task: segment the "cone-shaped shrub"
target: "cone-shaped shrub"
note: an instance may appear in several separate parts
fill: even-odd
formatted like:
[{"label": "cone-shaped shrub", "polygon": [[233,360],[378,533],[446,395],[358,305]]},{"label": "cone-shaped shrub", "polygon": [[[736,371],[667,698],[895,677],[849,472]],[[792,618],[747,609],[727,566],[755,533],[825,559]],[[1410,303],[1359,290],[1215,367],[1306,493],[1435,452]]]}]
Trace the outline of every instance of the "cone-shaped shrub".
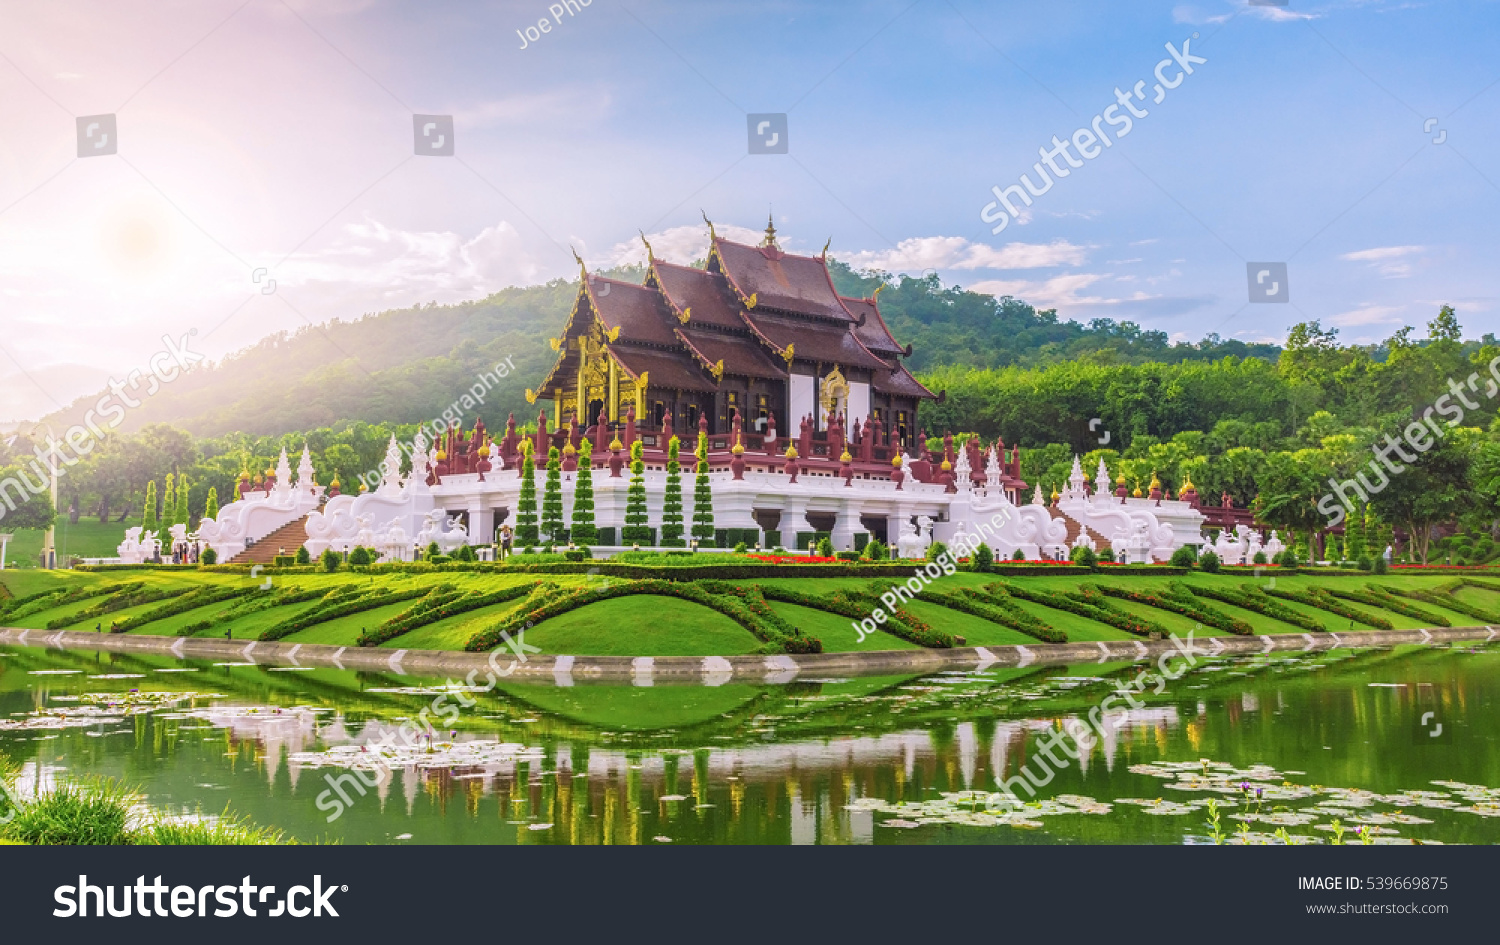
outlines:
[{"label": "cone-shaped shrub", "polygon": [[642,443],[637,439],[631,446],[631,479],[628,487],[625,517],[625,526],[622,531],[622,539],[623,543],[651,542],[651,531],[647,524],[647,509]]},{"label": "cone-shaped shrub", "polygon": [[526,547],[533,547],[539,541],[535,474],[535,469],[529,440],[523,440],[521,447],[523,458],[521,474],[522,479],[519,496],[516,520],[515,543]]},{"label": "cone-shaped shrub", "polygon": [[701,543],[710,546],[714,544],[715,536],[714,517],[707,456],[708,447],[706,434],[700,432],[695,453],[698,458],[694,490],[694,509],[691,535]]},{"label": "cone-shaped shrub", "polygon": [[561,466],[559,450],[555,447],[549,447],[547,469],[542,506],[542,531],[549,543],[562,542],[565,532],[561,486]]},{"label": "cone-shaped shrub", "polygon": [[580,546],[591,546],[597,542],[597,531],[595,522],[591,459],[592,445],[586,437],[580,442],[579,461],[575,484],[570,533],[571,541]]},{"label": "cone-shaped shrub", "polygon": [[680,440],[675,434],[669,442],[666,480],[665,484],[660,545],[671,547],[684,547],[686,543],[684,535],[681,472],[679,460]]}]

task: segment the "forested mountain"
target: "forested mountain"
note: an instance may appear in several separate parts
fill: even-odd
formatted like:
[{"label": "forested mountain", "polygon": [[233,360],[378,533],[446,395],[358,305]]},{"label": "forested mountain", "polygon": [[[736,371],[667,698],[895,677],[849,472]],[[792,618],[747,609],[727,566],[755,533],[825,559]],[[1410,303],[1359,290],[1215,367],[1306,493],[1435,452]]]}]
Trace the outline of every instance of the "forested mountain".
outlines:
[{"label": "forested mountain", "polygon": [[[513,410],[519,418],[535,413],[524,401],[525,388],[537,385],[556,357],[546,340],[559,334],[578,282],[557,280],[544,285],[505,289],[481,300],[454,305],[418,306],[274,335],[213,365],[187,373],[128,413],[123,431],[163,422],[203,437],[238,432],[269,435],[334,426],[341,422],[418,423],[434,418],[498,362],[509,357],[515,367],[479,412],[493,425]],[[913,371],[953,365],[986,368],[1044,365],[1086,357],[1094,363],[1136,364],[1151,361],[1209,360],[1226,355],[1276,357],[1277,347],[1211,339],[1197,344],[1168,344],[1165,333],[1101,319],[1084,326],[1010,298],[1001,299],[940,284],[935,275],[925,279],[856,272],[834,259],[831,267],[840,292],[865,298],[885,281],[879,303],[897,339],[914,344]],[[45,419],[60,429],[79,420],[96,393]],[[644,274],[640,267],[626,267],[606,274],[639,282]]]}]

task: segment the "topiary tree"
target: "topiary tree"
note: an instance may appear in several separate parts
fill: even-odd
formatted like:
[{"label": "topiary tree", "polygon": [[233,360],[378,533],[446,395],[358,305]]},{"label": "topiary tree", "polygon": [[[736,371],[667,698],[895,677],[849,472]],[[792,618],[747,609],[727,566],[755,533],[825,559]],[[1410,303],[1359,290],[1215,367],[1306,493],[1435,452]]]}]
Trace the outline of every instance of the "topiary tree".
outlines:
[{"label": "topiary tree", "polygon": [[295,556],[296,565],[303,566],[311,564],[311,556],[306,546],[304,545],[298,547]]},{"label": "topiary tree", "polygon": [[1098,557],[1101,562],[1109,562],[1113,563],[1115,560],[1114,550],[1108,547],[1099,553]]},{"label": "topiary tree", "polygon": [[597,529],[595,523],[591,460],[592,444],[586,438],[581,441],[579,455],[579,463],[576,475],[570,531],[570,539],[579,546],[586,547],[594,545],[598,541]]},{"label": "topiary tree", "polygon": [[517,523],[515,531],[515,543],[529,547],[534,546],[539,538],[535,471],[530,440],[522,440],[521,449],[523,456],[521,475],[522,479],[517,508]]},{"label": "topiary tree", "polygon": [[1253,556],[1252,563],[1256,565],[1264,565],[1268,563],[1267,555],[1262,551],[1259,551]]},{"label": "topiary tree", "polygon": [[640,439],[631,444],[631,477],[627,492],[627,498],[622,539],[623,543],[650,543],[652,538],[651,531],[648,525],[646,493],[644,479],[643,448]]},{"label": "topiary tree", "polygon": [[216,520],[218,513],[218,501],[216,491],[216,487],[211,486],[207,496],[203,518]]},{"label": "topiary tree", "polygon": [[200,565],[216,565],[218,554],[212,547],[204,549],[200,556]]},{"label": "topiary tree", "polygon": [[1026,559],[1024,551],[1018,547],[1012,555],[1012,561],[1025,561]]},{"label": "topiary tree", "polygon": [[465,544],[458,549],[454,556],[456,560],[467,562],[473,562],[477,560],[477,555],[472,546]]},{"label": "topiary tree", "polygon": [[937,541],[933,541],[928,547],[926,555],[926,560],[931,561],[936,561],[941,556],[947,553],[947,547],[943,542]]},{"label": "topiary tree", "polygon": [[1388,571],[1388,565],[1386,560],[1383,555],[1374,558],[1372,565],[1372,573],[1378,575],[1385,575]]},{"label": "topiary tree", "polygon": [[186,474],[179,477],[177,500],[173,524],[188,526],[190,522],[189,494],[190,488]]},{"label": "topiary tree", "polygon": [[878,540],[871,540],[866,546],[863,553],[872,561],[879,561],[888,559],[888,553],[886,545]]},{"label": "topiary tree", "polygon": [[165,480],[165,485],[162,497],[162,507],[160,517],[160,524],[164,530],[177,522],[175,520],[177,509],[176,488],[175,484],[176,478],[175,474],[167,473]]},{"label": "topiary tree", "polygon": [[745,542],[741,541],[736,543],[733,549],[734,553],[740,555],[746,554],[748,550],[748,546]]},{"label": "topiary tree", "polygon": [[993,569],[994,557],[992,549],[985,543],[980,542],[975,548],[971,558],[971,569],[978,572],[987,572]]},{"label": "topiary tree", "polygon": [[549,447],[545,485],[543,496],[541,530],[550,544],[563,540],[566,534],[563,516],[563,508],[561,486],[561,466],[559,450],[555,447]]},{"label": "topiary tree", "polygon": [[660,545],[670,547],[684,547],[686,543],[684,535],[681,472],[679,460],[680,440],[675,434],[669,441],[668,450],[667,469],[664,493]]},{"label": "topiary tree", "polygon": [[1174,567],[1191,568],[1195,564],[1197,557],[1195,548],[1190,545],[1183,545],[1174,551],[1169,560],[1169,564]]},{"label": "topiary tree", "polygon": [[326,548],[319,557],[320,564],[325,571],[331,573],[338,570],[341,564],[341,557],[339,553],[331,548]]},{"label": "topiary tree", "polygon": [[1208,573],[1217,573],[1220,569],[1221,561],[1218,555],[1212,550],[1205,550],[1198,558],[1197,564],[1200,569]]},{"label": "topiary tree", "polygon": [[693,520],[690,534],[701,543],[712,545],[715,537],[714,517],[707,456],[708,448],[707,434],[700,432],[695,451],[697,457]]},{"label": "topiary tree", "polygon": [[830,558],[834,556],[834,550],[830,539],[826,537],[817,540],[814,550],[814,553],[819,557]]},{"label": "topiary tree", "polygon": [[1085,546],[1074,547],[1070,553],[1070,559],[1075,565],[1092,568],[1097,566],[1098,562],[1098,558],[1093,550]]},{"label": "topiary tree", "polygon": [[153,480],[148,482],[143,515],[143,531],[154,531],[159,530],[159,521],[157,511],[157,494],[155,482]]},{"label": "topiary tree", "polygon": [[357,546],[349,553],[348,562],[351,566],[367,566],[373,563],[373,558],[369,549],[362,546]]},{"label": "topiary tree", "polygon": [[430,561],[442,555],[440,547],[435,541],[431,541],[424,551],[423,559]]}]

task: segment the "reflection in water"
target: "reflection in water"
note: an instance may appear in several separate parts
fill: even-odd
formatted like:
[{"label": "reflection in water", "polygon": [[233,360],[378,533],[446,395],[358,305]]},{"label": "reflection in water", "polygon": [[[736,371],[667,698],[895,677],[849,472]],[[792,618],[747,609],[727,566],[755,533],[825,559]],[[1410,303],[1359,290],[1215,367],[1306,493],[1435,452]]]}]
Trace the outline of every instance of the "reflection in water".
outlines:
[{"label": "reflection in water", "polygon": [[[1277,828],[1324,841],[1333,821],[1366,824],[1383,839],[1495,843],[1500,833],[1500,754],[1482,716],[1493,711],[1500,680],[1500,652],[1470,648],[1406,648],[1208,660],[1144,707],[1108,713],[1101,738],[1060,769],[1023,811],[1002,809],[996,787],[1036,757],[1040,738],[1079,722],[1135,672],[1127,665],[1088,666],[1088,676],[1058,667],[925,677],[796,682],[786,686],[513,688],[485,695],[451,727],[405,745],[398,734],[441,689],[408,677],[323,670],[283,674],[252,666],[196,666],[148,657],[19,649],[0,650],[0,749],[33,773],[107,774],[140,789],[152,804],[183,810],[233,810],[307,840],[440,843],[1039,843],[1190,842],[1204,835],[1206,798],[1216,796],[1231,828],[1268,842]],[[1427,711],[1441,715],[1448,737],[1420,741],[1418,721]],[[192,677],[162,672],[198,668]]]}]

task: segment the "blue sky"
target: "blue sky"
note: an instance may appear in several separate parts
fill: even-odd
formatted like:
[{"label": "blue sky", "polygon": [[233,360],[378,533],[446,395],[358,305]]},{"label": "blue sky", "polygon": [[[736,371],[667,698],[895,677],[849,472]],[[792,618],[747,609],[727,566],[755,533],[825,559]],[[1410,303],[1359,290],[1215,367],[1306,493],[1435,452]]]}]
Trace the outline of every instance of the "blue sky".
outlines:
[{"label": "blue sky", "polygon": [[[1495,266],[1500,187],[1500,78],[1497,2],[1292,1],[1283,7],[1214,0],[1191,3],[684,3],[596,0],[556,19],[545,2],[399,4],[374,0],[0,4],[0,419],[35,417],[145,363],[167,335],[197,331],[195,348],[214,359],[274,332],[411,303],[475,298],[502,287],[574,274],[573,247],[596,267],[637,258],[643,229],[659,255],[686,260],[702,254],[704,211],[726,232],[749,237],[772,210],[787,249],[830,252],[857,265],[920,273],[1057,308],[1063,317],[1129,319],[1189,340],[1207,334],[1279,341],[1293,322],[1319,318],[1349,341],[1376,341],[1453,303],[1470,335],[1500,330]],[[998,236],[979,218],[993,187],[1014,185],[1056,135],[1066,139],[1144,78],[1148,97],[1131,133],[1057,183]],[[412,113],[454,115],[455,157],[413,157]],[[789,154],[747,155],[746,112],[787,112]],[[119,154],[77,159],[76,117],[116,113]],[[1290,302],[1248,305],[1247,262],[1286,262]],[[1150,101],[1156,64],[1186,41],[1203,62],[1158,104]],[[524,49],[517,32],[546,18],[553,26]]]}]

